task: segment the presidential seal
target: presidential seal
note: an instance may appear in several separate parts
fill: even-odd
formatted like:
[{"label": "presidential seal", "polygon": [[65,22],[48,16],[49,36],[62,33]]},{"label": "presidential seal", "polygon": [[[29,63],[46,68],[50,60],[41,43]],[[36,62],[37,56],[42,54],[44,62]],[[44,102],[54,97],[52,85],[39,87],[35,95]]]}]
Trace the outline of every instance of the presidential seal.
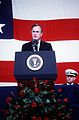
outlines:
[{"label": "presidential seal", "polygon": [[27,59],[26,63],[29,69],[35,71],[39,70],[39,68],[40,70],[43,65],[43,61],[42,57],[36,54],[32,54],[34,55],[30,55]]}]

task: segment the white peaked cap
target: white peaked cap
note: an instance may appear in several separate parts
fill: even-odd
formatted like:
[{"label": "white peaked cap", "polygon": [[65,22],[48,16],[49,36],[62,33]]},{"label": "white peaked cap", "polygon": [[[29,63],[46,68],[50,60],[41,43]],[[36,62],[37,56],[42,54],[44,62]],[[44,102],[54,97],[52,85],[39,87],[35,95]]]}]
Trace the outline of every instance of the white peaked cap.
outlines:
[{"label": "white peaked cap", "polygon": [[72,69],[66,69],[65,72],[66,75],[74,76],[74,77],[78,75],[78,72]]}]

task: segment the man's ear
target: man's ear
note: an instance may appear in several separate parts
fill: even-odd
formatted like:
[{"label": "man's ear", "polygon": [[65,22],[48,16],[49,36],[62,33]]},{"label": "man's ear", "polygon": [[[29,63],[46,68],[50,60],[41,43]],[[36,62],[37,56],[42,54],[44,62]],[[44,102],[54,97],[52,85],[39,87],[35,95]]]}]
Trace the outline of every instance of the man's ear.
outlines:
[{"label": "man's ear", "polygon": [[77,77],[74,77],[74,81],[76,78]]},{"label": "man's ear", "polygon": [[43,34],[44,33],[41,33],[41,38]]}]

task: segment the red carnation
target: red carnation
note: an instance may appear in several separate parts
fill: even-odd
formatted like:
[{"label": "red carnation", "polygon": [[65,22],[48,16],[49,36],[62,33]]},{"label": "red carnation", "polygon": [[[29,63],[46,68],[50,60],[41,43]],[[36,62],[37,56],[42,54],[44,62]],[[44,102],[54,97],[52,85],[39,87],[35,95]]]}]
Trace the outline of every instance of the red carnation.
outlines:
[{"label": "red carnation", "polygon": [[20,105],[15,105],[14,108],[18,109],[19,107],[20,109]]},{"label": "red carnation", "polygon": [[66,106],[67,105],[62,105],[63,110]]},{"label": "red carnation", "polygon": [[54,93],[54,90],[49,91]]},{"label": "red carnation", "polygon": [[38,117],[37,120],[42,120],[41,117]]},{"label": "red carnation", "polygon": [[31,105],[32,108],[35,108],[37,106],[36,102],[33,101]]},{"label": "red carnation", "polygon": [[39,91],[40,90],[36,87],[34,90],[35,93],[38,93]]},{"label": "red carnation", "polygon": [[35,83],[35,87],[37,87],[38,83],[36,81]]},{"label": "red carnation", "polygon": [[69,120],[71,120],[71,116],[67,115],[64,117]]},{"label": "red carnation", "polygon": [[32,120],[37,120],[36,116],[32,116]]},{"label": "red carnation", "polygon": [[13,98],[9,97],[5,100],[6,103],[10,105],[12,101],[12,99]]},{"label": "red carnation", "polygon": [[19,95],[22,97],[26,96],[25,95],[25,93],[23,92],[19,92]]},{"label": "red carnation", "polygon": [[63,102],[64,100],[64,102],[68,102],[68,98],[64,98]]},{"label": "red carnation", "polygon": [[63,101],[59,98],[56,100],[59,102]]},{"label": "red carnation", "polygon": [[44,84],[47,84],[48,82],[48,80],[46,80],[45,79]]},{"label": "red carnation", "polygon": [[55,95],[51,95],[51,98],[55,98]]},{"label": "red carnation", "polygon": [[58,92],[61,92],[62,91],[61,87],[59,90],[58,88]]}]

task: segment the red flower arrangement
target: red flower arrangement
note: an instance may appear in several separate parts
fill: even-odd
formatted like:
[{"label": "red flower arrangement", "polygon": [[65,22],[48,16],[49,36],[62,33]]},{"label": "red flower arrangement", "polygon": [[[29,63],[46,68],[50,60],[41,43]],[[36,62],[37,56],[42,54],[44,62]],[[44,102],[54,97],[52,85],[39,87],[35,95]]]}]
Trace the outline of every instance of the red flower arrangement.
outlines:
[{"label": "red flower arrangement", "polygon": [[[62,89],[58,89],[58,90],[56,93],[53,86],[53,81],[48,82],[47,80],[45,81],[39,82],[41,81],[37,82],[36,80],[33,80],[34,85],[34,89],[32,89],[26,86],[19,92],[19,96],[16,97],[12,95],[12,96],[7,98],[6,101],[7,105],[7,109],[5,110],[4,111],[4,116],[3,120],[67,120],[71,119],[71,113],[72,113],[71,109],[68,109],[68,98],[66,98],[62,99],[62,97],[61,93]],[[49,86],[51,85],[52,87]],[[42,89],[41,87],[42,85]]]}]

